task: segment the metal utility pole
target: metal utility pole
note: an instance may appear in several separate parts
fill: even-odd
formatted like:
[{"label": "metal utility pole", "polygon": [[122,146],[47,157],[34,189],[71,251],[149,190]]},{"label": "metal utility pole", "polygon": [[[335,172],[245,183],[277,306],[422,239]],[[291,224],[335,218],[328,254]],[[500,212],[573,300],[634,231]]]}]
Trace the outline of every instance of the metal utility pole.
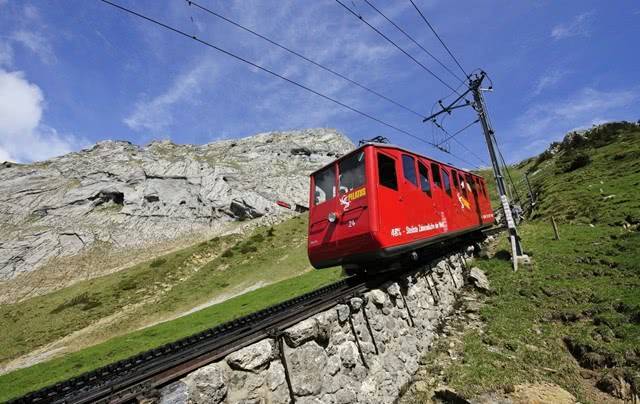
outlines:
[{"label": "metal utility pole", "polygon": [[516,226],[512,213],[502,171],[496,155],[495,145],[493,139],[493,130],[487,117],[487,112],[482,93],[481,85],[486,75],[483,71],[469,79],[470,89],[474,97],[475,102],[474,106],[482,125],[497,185],[497,189],[507,224],[512,250],[512,260],[514,271],[517,271],[519,261],[528,262],[528,258],[523,252]]}]

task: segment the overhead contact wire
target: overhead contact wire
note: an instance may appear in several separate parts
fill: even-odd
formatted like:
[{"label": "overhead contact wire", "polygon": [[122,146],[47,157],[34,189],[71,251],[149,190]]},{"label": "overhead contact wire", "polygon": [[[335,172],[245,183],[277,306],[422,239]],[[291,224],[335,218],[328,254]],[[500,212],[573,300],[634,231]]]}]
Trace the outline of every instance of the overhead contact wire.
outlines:
[{"label": "overhead contact wire", "polygon": [[287,82],[332,102],[360,115],[365,117],[422,142],[462,160],[462,159],[439,147],[434,143],[428,141],[407,131],[348,105],[331,97],[321,93],[253,62],[199,38],[195,35],[191,35],[179,29],[115,3],[108,0],[99,0],[102,2],[135,16],[160,26],[175,33],[195,41],[199,43],[222,53],[281,79]]},{"label": "overhead contact wire", "polygon": [[466,77],[470,77],[462,67],[458,60],[453,54],[449,48],[438,34],[434,28],[429,22],[428,20],[422,12],[414,2],[413,0],[409,0],[420,16],[443,46],[448,53]]},{"label": "overhead contact wire", "polygon": [[267,37],[220,14],[191,0],[187,0],[188,4],[196,7],[243,30],[252,34],[310,63],[319,68],[324,70],[361,88],[401,108],[424,119],[424,115],[378,92],[340,73],[313,60],[308,57],[281,44]]},{"label": "overhead contact wire", "polygon": [[389,18],[380,10],[368,0],[364,0],[366,3],[391,24],[424,52],[434,60],[441,66],[449,73],[458,80],[462,82],[462,84],[466,84],[464,79],[461,78],[447,67],[446,65],[430,52],[418,42],[395,22]]},{"label": "overhead contact wire", "polygon": [[403,53],[408,57],[414,62],[445,86],[451,90],[457,92],[456,90],[423,64],[401,47],[379,30],[372,25],[363,17],[344,4],[341,0],[334,0],[351,14],[357,18],[373,30],[379,35]]}]

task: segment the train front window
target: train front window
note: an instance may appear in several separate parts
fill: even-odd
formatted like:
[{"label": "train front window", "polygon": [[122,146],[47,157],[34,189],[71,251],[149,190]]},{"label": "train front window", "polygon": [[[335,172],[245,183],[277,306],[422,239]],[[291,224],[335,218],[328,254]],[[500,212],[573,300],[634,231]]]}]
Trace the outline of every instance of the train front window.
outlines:
[{"label": "train front window", "polygon": [[377,157],[378,161],[378,168],[379,184],[383,186],[394,190],[398,189],[397,181],[397,177],[395,164],[395,160],[383,154],[378,153]]},{"label": "train front window", "polygon": [[317,205],[335,197],[336,195],[335,167],[332,165],[327,167],[314,175],[314,204]]},{"label": "train front window", "polygon": [[417,186],[415,167],[415,163],[414,158],[408,155],[403,154],[402,156],[403,172],[405,179]]},{"label": "train front window", "polygon": [[346,193],[352,190],[360,187],[365,184],[365,157],[364,150],[360,152],[347,157],[339,162],[339,188],[341,193]]},{"label": "train front window", "polygon": [[422,163],[418,162],[418,170],[421,190],[427,194],[427,195],[431,196],[431,190],[429,178],[428,173],[428,169]]}]

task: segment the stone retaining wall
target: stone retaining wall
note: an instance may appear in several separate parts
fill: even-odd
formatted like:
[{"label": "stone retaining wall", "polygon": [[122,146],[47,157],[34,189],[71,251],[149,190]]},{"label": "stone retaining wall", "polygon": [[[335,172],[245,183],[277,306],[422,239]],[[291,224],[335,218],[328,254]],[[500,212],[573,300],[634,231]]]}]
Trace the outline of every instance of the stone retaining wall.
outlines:
[{"label": "stone retaining wall", "polygon": [[[160,391],[160,403],[290,403],[292,396],[296,403],[390,403],[396,400],[417,369],[420,357],[430,348],[438,327],[448,314],[452,312],[457,293],[465,282],[465,261],[474,250],[471,246],[463,253],[457,253],[432,263],[402,280],[368,292],[361,298],[357,297],[307,319],[284,331],[281,339],[265,339],[228,355],[225,359],[197,370]],[[285,360],[283,364],[280,353],[281,345]]]}]

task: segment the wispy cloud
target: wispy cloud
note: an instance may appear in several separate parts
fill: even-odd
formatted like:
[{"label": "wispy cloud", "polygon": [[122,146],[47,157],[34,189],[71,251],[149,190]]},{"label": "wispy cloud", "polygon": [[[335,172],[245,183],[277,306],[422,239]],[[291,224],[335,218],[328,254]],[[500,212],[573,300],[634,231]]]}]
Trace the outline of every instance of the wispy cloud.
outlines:
[{"label": "wispy cloud", "polygon": [[216,67],[212,59],[205,58],[193,67],[179,75],[173,82],[166,91],[150,99],[146,100],[138,101],[135,105],[133,113],[124,119],[124,123],[132,129],[139,131],[148,130],[153,131],[156,136],[159,131],[166,130],[173,122],[173,107],[184,102],[190,103],[197,102],[197,97],[200,92],[203,85],[207,82],[211,82],[216,75]]},{"label": "wispy cloud", "polygon": [[550,139],[574,128],[584,127],[601,121],[605,116],[614,119],[623,119],[628,110],[640,97],[640,88],[622,90],[602,91],[591,88],[585,88],[564,99],[534,104],[518,119],[515,132],[522,138]]},{"label": "wispy cloud", "polygon": [[568,71],[556,69],[555,70],[551,70],[542,75],[537,81],[532,91],[531,95],[536,96],[540,94],[545,90],[552,87],[560,82],[568,73]]},{"label": "wispy cloud", "polygon": [[11,66],[13,63],[13,49],[8,41],[0,41],[0,66]]},{"label": "wispy cloud", "polygon": [[590,11],[578,15],[568,22],[556,25],[551,32],[551,37],[558,40],[571,37],[580,36],[586,37],[590,35],[591,25],[594,15],[594,11]]},{"label": "wispy cloud", "polygon": [[20,30],[13,33],[11,37],[14,41],[24,46],[38,56],[43,63],[50,64],[56,62],[56,57],[53,51],[53,49],[48,39],[42,34],[38,32],[25,30]]}]

